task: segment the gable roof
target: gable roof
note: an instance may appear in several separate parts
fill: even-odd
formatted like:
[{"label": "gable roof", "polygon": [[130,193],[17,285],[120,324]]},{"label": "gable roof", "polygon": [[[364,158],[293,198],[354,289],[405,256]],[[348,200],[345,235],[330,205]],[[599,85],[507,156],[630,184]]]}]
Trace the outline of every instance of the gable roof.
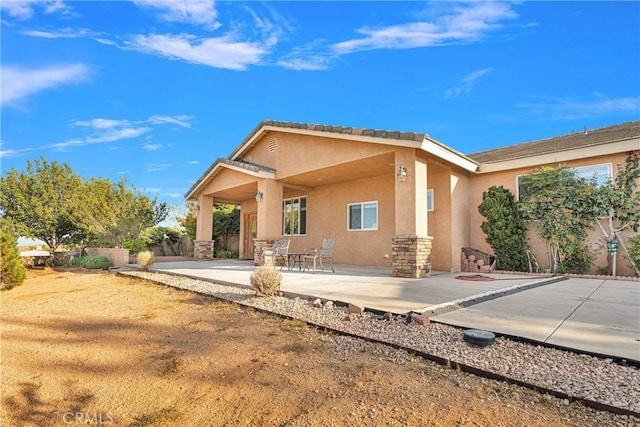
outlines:
[{"label": "gable roof", "polygon": [[552,153],[596,146],[629,140],[640,137],[640,120],[601,128],[575,132],[565,135],[523,143],[475,153],[466,155],[480,164],[487,164],[519,159]]},{"label": "gable roof", "polygon": [[274,178],[276,170],[270,167],[265,166],[250,162],[233,160],[222,158],[218,158],[196,181],[185,194],[185,199],[190,200],[197,189],[207,181],[211,177],[215,175],[220,169],[224,168],[243,172],[254,176]]}]

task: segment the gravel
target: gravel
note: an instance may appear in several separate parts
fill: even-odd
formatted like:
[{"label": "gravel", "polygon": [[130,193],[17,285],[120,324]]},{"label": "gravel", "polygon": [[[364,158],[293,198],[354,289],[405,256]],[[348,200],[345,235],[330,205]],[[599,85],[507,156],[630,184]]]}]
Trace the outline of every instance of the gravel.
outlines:
[{"label": "gravel", "polygon": [[[515,341],[502,337],[497,337],[494,345],[482,348],[469,345],[463,339],[463,330],[451,326],[435,323],[425,326],[407,322],[405,317],[397,316],[387,321],[379,315],[368,312],[356,315],[353,321],[345,320],[349,313],[348,308],[325,303],[314,307],[313,300],[283,297],[256,297],[253,289],[236,286],[227,286],[181,276],[137,271],[121,271],[120,274],[141,278],[178,288],[193,291],[258,309],[297,319],[358,337],[371,339],[449,360],[557,392],[565,393],[572,398],[578,398],[640,413],[640,373],[637,367],[618,364],[611,360]],[[337,344],[344,347],[345,352],[360,350],[363,344],[358,338],[344,336],[336,339]],[[391,356],[398,364],[409,354],[405,351],[391,349]],[[640,425],[640,417],[628,417],[634,420],[627,425]]]}]

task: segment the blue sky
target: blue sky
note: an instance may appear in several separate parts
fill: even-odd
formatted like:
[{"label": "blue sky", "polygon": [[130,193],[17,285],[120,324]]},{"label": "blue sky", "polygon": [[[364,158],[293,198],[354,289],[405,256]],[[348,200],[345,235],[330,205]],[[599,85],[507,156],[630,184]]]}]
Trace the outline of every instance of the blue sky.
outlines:
[{"label": "blue sky", "polygon": [[640,119],[640,2],[360,2],[66,1],[1,1],[1,58],[2,62],[1,169],[25,169],[27,160],[40,158],[68,163],[77,174],[117,180],[126,176],[132,186],[171,204],[183,203],[184,193],[217,157],[226,157],[264,119],[422,132],[465,154],[506,145]]}]

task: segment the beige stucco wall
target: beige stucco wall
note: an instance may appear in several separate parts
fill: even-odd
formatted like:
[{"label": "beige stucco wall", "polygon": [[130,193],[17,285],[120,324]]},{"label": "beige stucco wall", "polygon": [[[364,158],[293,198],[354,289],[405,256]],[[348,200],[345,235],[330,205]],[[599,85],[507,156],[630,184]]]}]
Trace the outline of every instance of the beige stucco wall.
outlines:
[{"label": "beige stucco wall", "polygon": [[[324,238],[335,238],[334,261],[339,263],[361,265],[390,266],[390,259],[384,257],[385,253],[390,255],[393,232],[394,214],[393,177],[382,176],[315,188],[311,192],[295,191],[285,194],[285,198],[307,196],[307,236],[291,236],[291,251],[300,252],[309,247],[318,247]],[[347,205],[351,203],[378,201],[378,231],[363,230],[357,231],[348,231],[347,216]]]},{"label": "beige stucco wall", "polygon": [[[482,193],[492,186],[502,185],[516,195],[517,176],[533,172],[541,166],[547,164],[555,164],[551,162],[530,167],[498,172],[482,174],[473,177],[469,197],[469,209],[471,229],[470,234],[470,246],[484,252],[493,253],[490,247],[486,242],[485,235],[479,227],[485,218],[478,213],[477,207],[482,201]],[[576,167],[611,163],[615,180],[618,164],[623,164],[626,157],[626,152],[582,159],[561,163],[566,167]],[[598,267],[607,267],[607,257],[606,248],[602,233],[598,228],[589,233],[589,245],[592,249],[600,251],[591,272],[596,274]],[[530,248],[535,255],[542,269],[549,268],[548,257],[548,251],[545,244],[537,236],[532,225],[528,233]],[[629,263],[625,258],[622,248],[619,248],[617,262],[619,275],[631,276],[635,275]],[[632,233],[626,232],[625,236],[630,237]]]}]

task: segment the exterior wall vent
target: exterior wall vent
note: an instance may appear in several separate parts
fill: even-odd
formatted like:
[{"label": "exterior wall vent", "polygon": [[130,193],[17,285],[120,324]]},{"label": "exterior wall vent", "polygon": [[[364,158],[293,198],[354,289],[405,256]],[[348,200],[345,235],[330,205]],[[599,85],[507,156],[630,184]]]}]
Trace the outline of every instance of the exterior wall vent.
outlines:
[{"label": "exterior wall vent", "polygon": [[277,148],[278,140],[275,138],[273,138],[269,141],[268,146],[268,151],[271,152],[275,152]]}]

